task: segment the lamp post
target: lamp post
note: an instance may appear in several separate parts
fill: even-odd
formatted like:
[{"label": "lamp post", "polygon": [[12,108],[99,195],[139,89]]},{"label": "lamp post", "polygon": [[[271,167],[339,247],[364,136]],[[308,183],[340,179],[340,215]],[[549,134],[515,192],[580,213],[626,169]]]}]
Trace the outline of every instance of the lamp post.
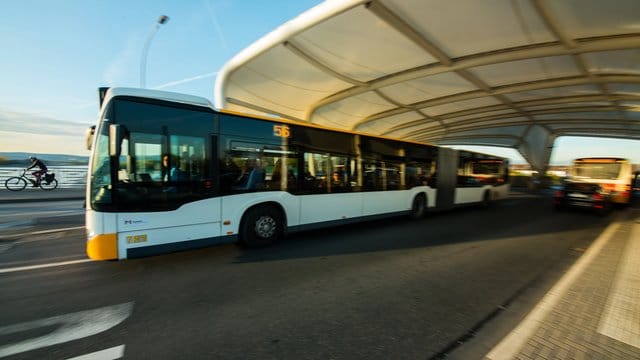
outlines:
[{"label": "lamp post", "polygon": [[141,58],[140,73],[140,87],[145,89],[146,85],[146,64],[148,51],[152,40],[154,36],[162,25],[168,22],[169,17],[165,15],[161,15],[158,19],[153,29],[149,34],[144,45]]}]

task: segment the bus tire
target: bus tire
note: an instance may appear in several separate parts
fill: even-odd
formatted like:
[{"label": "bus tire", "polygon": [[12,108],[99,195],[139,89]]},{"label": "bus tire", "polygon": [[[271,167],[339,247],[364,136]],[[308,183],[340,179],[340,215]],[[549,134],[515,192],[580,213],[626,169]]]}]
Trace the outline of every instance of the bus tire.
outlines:
[{"label": "bus tire", "polygon": [[282,213],[276,206],[270,205],[261,205],[250,208],[245,214],[241,222],[239,236],[240,244],[246,247],[253,248],[266,246],[281,239],[284,233],[284,217]]},{"label": "bus tire", "polygon": [[487,208],[491,205],[492,200],[491,199],[491,195],[489,191],[485,191],[483,195],[483,198],[481,204],[482,207]]},{"label": "bus tire", "polygon": [[426,197],[422,192],[414,197],[412,204],[410,216],[413,219],[419,219],[425,216],[427,204],[426,199]]}]

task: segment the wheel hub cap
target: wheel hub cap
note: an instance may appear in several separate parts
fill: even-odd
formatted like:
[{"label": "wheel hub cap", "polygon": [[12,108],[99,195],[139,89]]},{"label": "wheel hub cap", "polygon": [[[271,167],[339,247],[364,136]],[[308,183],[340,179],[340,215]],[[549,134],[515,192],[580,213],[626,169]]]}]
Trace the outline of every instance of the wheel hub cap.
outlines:
[{"label": "wheel hub cap", "polygon": [[257,235],[263,238],[268,238],[274,235],[276,228],[276,223],[274,219],[266,216],[261,216],[256,222],[255,227],[255,231]]}]

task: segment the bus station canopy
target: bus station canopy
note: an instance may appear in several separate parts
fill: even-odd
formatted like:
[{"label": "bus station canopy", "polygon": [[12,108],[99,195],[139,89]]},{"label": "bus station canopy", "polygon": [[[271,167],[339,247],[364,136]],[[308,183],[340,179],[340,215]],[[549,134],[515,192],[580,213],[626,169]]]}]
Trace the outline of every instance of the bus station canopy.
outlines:
[{"label": "bus station canopy", "polygon": [[279,27],[232,58],[217,76],[214,97],[216,107],[239,111],[274,115],[305,123],[439,145],[483,145],[516,148],[536,170],[547,168],[554,141],[558,136],[585,136],[640,139],[640,0],[566,0],[560,1],[530,0],[331,0],[320,4]]}]

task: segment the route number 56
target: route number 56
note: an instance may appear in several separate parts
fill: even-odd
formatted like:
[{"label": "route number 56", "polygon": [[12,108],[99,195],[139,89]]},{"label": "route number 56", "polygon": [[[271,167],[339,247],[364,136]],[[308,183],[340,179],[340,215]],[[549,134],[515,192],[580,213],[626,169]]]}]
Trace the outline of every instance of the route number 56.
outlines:
[{"label": "route number 56", "polygon": [[274,136],[279,137],[288,138],[291,136],[290,129],[287,125],[274,125],[273,129],[274,133]]}]

